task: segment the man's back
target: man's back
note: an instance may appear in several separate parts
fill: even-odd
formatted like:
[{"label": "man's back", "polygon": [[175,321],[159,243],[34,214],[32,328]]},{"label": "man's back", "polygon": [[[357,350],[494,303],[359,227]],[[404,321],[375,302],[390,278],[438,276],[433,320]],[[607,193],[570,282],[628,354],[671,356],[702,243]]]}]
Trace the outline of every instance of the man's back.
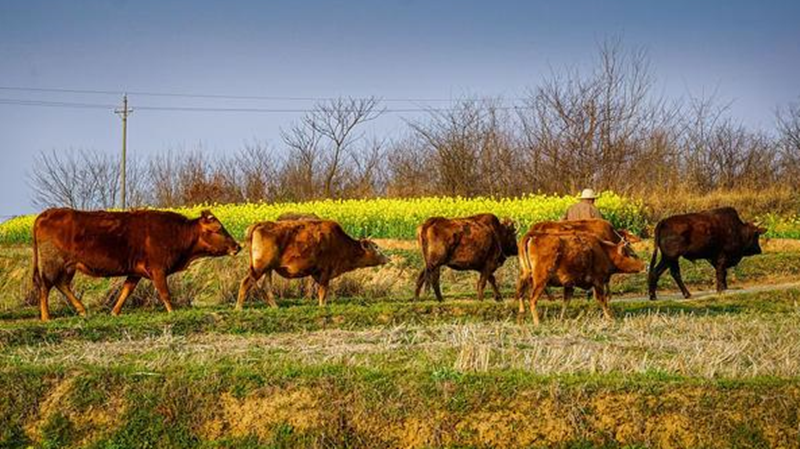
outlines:
[{"label": "man's back", "polygon": [[570,221],[574,220],[597,219],[602,219],[603,217],[597,208],[591,203],[584,201],[580,201],[570,207],[562,218],[564,220]]}]

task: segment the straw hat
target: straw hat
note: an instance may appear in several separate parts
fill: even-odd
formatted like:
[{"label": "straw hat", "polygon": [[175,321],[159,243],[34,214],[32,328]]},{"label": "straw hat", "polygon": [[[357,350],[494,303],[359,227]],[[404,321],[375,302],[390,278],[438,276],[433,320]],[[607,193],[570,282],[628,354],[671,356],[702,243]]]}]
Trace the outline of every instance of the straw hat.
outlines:
[{"label": "straw hat", "polygon": [[593,189],[584,189],[581,194],[579,198],[582,199],[595,199],[598,197],[597,196]]}]

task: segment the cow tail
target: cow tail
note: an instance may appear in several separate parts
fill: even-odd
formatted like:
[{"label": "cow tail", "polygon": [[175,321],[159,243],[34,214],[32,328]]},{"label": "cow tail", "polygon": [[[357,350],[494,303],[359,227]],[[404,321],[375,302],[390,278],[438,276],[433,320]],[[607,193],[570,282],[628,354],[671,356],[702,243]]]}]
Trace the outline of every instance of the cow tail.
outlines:
[{"label": "cow tail", "polygon": [[424,235],[427,228],[424,223],[417,228],[417,237],[418,243],[421,249],[423,257],[423,263],[427,266],[427,257],[428,251],[427,244],[427,240]]},{"label": "cow tail", "polygon": [[257,224],[251,224],[246,230],[245,242],[248,246],[252,244],[252,236]]},{"label": "cow tail", "polygon": [[653,272],[657,262],[657,258],[658,252],[659,247],[660,233],[662,222],[659,222],[656,226],[653,237],[654,247],[649,269],[650,272]]},{"label": "cow tail", "polygon": [[33,248],[32,269],[32,282],[35,292],[39,292],[42,285],[42,281],[38,263],[38,248],[36,234],[36,223],[34,223],[33,232],[33,237],[32,244]]},{"label": "cow tail", "polygon": [[528,244],[530,240],[529,236],[525,236],[522,241],[518,248],[520,265],[524,273],[531,273],[531,262],[529,257]]}]

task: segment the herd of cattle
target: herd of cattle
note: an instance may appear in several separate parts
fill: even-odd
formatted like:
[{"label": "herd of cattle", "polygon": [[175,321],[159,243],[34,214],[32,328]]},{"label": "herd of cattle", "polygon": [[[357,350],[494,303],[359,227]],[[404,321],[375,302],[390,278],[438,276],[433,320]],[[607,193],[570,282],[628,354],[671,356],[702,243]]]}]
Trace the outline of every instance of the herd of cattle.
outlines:
[{"label": "herd of cattle", "polygon": [[[548,286],[565,287],[562,314],[576,287],[592,290],[606,317],[613,317],[608,306],[610,277],[614,274],[643,272],[645,265],[629,245],[639,239],[625,230],[616,230],[604,219],[535,223],[518,242],[514,223],[487,213],[465,218],[428,218],[416,232],[425,264],[416,281],[415,300],[427,284],[441,302],[440,267],[478,271],[477,296],[481,300],[488,281],[498,302],[502,298],[493,273],[510,257],[519,257],[520,272],[516,292],[520,313],[524,313],[523,295],[530,289],[530,309],[535,324],[540,323],[535,305]],[[87,311],[70,286],[77,271],[96,277],[127,277],[111,314],[117,315],[141,278],[151,279],[167,311],[173,311],[166,276],[184,270],[197,258],[236,255],[242,248],[212,213],[205,210],[198,219],[189,219],[180,214],[156,211],[90,212],[62,208],[47,210],[37,217],[33,231],[33,284],[38,296],[42,321],[49,320],[48,296],[53,286],[60,290],[83,317]],[[251,263],[239,289],[236,308],[241,309],[249,291],[263,276],[269,305],[276,306],[271,286],[273,270],[285,278],[311,277],[317,283],[319,304],[325,306],[330,280],[352,270],[386,264],[389,260],[371,239],[353,240],[336,222],[305,214],[286,214],[275,221],[259,222],[246,230]],[[766,229],[742,221],[733,208],[721,208],[697,213],[673,216],[658,223],[654,234],[654,251],[648,276],[649,298],[655,300],[657,280],[667,267],[685,297],[691,296],[681,278],[678,259],[707,260],[716,268],[717,291],[727,289],[726,272],[745,256],[760,254],[759,237]]]}]

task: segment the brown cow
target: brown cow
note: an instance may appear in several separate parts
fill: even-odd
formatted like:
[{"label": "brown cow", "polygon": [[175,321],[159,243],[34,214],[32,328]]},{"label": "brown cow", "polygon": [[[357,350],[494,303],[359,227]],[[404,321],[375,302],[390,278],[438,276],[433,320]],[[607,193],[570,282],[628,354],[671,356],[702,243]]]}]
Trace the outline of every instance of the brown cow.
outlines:
[{"label": "brown cow", "polygon": [[[553,232],[557,233],[564,232],[586,232],[594,235],[601,240],[606,240],[616,244],[624,240],[630,243],[636,243],[642,240],[625,229],[615,229],[611,223],[603,219],[586,219],[584,220],[562,221],[546,221],[533,224],[528,232]],[[530,286],[530,277],[521,273],[517,282],[517,297],[524,295],[527,290]],[[590,299],[591,291],[587,291],[587,299]],[[548,298],[552,299],[548,291],[546,291]],[[608,284],[605,289],[608,290]],[[565,289],[565,295],[568,293]],[[568,292],[571,295],[572,291]]]},{"label": "brown cow", "polygon": [[298,278],[310,276],[319,284],[318,298],[320,307],[325,305],[330,281],[340,275],[358,268],[376,266],[386,264],[389,260],[372,241],[367,239],[355,240],[346,234],[337,222],[326,220],[293,220],[278,222],[261,222],[249,228],[247,237],[250,248],[250,266],[248,274],[241,282],[236,306],[236,310],[241,310],[248,292],[264,274],[266,279],[267,301],[270,306],[277,307],[271,287],[273,270],[285,278]]},{"label": "brown cow", "polygon": [[70,285],[76,271],[95,277],[128,276],[112,312],[114,316],[118,315],[126,299],[132,292],[141,278],[152,280],[168,312],[173,311],[166,277],[183,270],[197,258],[235,255],[242,248],[228,233],[218,219],[208,211],[203,211],[200,218],[190,219],[177,213],[153,211],[111,212],[87,212],[64,208],[46,210],[37,217],[33,231],[33,284],[39,296],[42,321],[49,321],[48,296],[53,285],[62,292],[83,317],[86,313],[85,307],[72,291]]},{"label": "brown cow", "polygon": [[[644,262],[637,257],[626,240],[615,243],[597,238],[594,234],[583,232],[528,232],[520,242],[520,266],[523,274],[529,276],[533,287],[530,296],[530,306],[534,324],[539,325],[536,303],[548,285],[566,287],[561,312],[562,319],[575,286],[586,289],[592,288],[606,318],[614,318],[608,306],[608,284],[613,273],[634,273],[642,271],[645,267]],[[524,314],[524,302],[519,294],[519,313]]]},{"label": "brown cow", "polygon": [[[738,264],[743,257],[762,253],[758,238],[768,230],[751,223],[743,223],[735,209],[728,207],[695,213],[672,216],[661,221],[657,224],[654,235],[654,249],[648,279],[649,298],[655,301],[657,282],[667,267],[685,298],[690,298],[690,293],[684,284],[680,273],[679,258],[683,257],[691,261],[702,259],[708,261],[716,269],[716,290],[721,292],[727,289],[727,269]],[[661,260],[656,264],[659,249],[662,253]]]},{"label": "brown cow", "polygon": [[637,236],[624,229],[615,229],[611,223],[603,219],[587,219],[583,220],[563,221],[547,221],[533,224],[530,229],[531,232],[549,232],[553,231],[560,232],[586,232],[594,234],[601,239],[610,241],[614,243],[618,243],[623,239],[631,243],[635,243],[641,241]]},{"label": "brown cow", "polygon": [[517,255],[516,232],[514,223],[507,219],[502,222],[493,214],[482,214],[469,217],[450,219],[439,217],[428,218],[418,229],[417,234],[425,266],[418,275],[414,299],[419,299],[420,292],[426,283],[432,287],[438,301],[443,301],[440,286],[440,274],[442,265],[460,271],[469,270],[478,271],[480,275],[477,285],[478,300],[483,300],[486,281],[490,283],[497,301],[502,299],[493,273],[503,264],[507,257]]},{"label": "brown cow", "polygon": [[[322,220],[319,216],[314,213],[294,212],[285,212],[278,216],[275,221],[294,221]],[[299,281],[302,282],[301,293],[304,297],[310,298],[313,294],[315,289],[315,284],[312,277],[307,277],[305,282]]]}]

